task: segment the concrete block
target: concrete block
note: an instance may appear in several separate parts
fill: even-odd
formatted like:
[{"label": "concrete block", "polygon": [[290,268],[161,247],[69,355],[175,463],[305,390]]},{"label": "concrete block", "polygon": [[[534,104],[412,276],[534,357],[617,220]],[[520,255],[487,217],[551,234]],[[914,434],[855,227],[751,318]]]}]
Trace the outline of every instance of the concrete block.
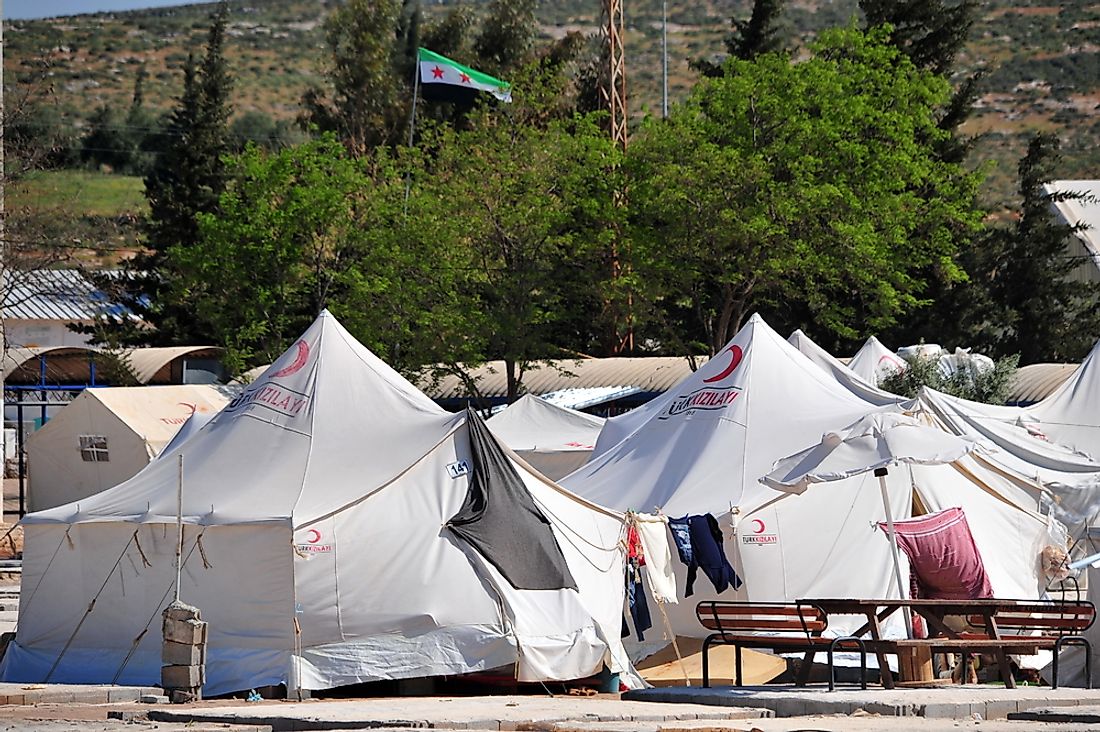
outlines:
[{"label": "concrete block", "polygon": [[150,694],[140,696],[138,702],[145,704],[167,704],[169,700],[168,696],[164,695]]},{"label": "concrete block", "polygon": [[969,718],[971,713],[969,704],[937,703],[932,703],[924,706],[923,716],[927,718],[946,719],[960,719]]},{"label": "concrete block", "polygon": [[800,699],[776,699],[774,705],[769,705],[774,711],[777,717],[790,717],[805,716],[807,713],[806,709],[807,705],[805,701]]},{"label": "concrete block", "polygon": [[11,694],[0,697],[0,704],[7,705],[25,705],[25,696],[22,694]]},{"label": "concrete block", "polygon": [[203,666],[180,665],[176,666],[162,666],[161,671],[161,686],[166,689],[190,689],[200,687],[205,683],[205,670]]},{"label": "concrete block", "polygon": [[163,610],[162,616],[165,621],[172,620],[184,621],[191,620],[201,620],[200,610],[196,607],[175,601]]},{"label": "concrete block", "polygon": [[169,665],[196,666],[205,664],[206,656],[206,646],[181,643],[165,640],[162,644],[162,665]]},{"label": "concrete block", "polygon": [[205,644],[207,639],[207,625],[204,621],[192,620],[180,620],[166,618],[163,625],[163,637],[164,641],[195,645],[200,644]]},{"label": "concrete block", "polygon": [[987,701],[985,704],[985,711],[983,715],[986,720],[994,720],[1007,719],[1008,714],[1018,711],[1018,704],[1014,701]]}]

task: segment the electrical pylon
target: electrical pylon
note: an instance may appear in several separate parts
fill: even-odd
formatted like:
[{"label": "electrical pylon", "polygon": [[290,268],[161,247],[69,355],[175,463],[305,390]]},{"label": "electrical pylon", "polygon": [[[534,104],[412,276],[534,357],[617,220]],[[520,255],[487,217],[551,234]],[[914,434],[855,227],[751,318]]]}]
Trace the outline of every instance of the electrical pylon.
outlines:
[{"label": "electrical pylon", "polygon": [[602,0],[602,30],[608,52],[608,60],[609,66],[601,76],[601,99],[610,116],[610,130],[613,141],[625,148],[627,141],[627,115],[626,66],[624,48],[624,25],[623,0]]}]

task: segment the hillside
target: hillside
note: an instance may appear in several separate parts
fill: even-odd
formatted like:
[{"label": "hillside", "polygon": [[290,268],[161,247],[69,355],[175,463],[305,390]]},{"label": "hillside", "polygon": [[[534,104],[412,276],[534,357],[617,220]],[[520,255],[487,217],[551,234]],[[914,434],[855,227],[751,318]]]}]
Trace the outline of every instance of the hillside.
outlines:
[{"label": "hillside", "polygon": [[[976,145],[975,163],[988,165],[987,201],[991,204],[1012,200],[1016,164],[1028,132],[1040,128],[1059,132],[1067,155],[1061,178],[1098,177],[1100,160],[1100,3],[1084,1],[1059,5],[1047,0],[986,0],[963,61],[966,70],[986,69],[979,112],[968,124],[967,132],[985,135]],[[152,108],[167,109],[180,88],[181,68],[189,51],[201,51],[210,6],[192,6],[8,23],[5,63],[9,100],[33,95],[52,104],[54,122],[79,126],[102,104],[127,106],[139,68],[146,68],[145,101]],[[236,80],[236,114],[257,110],[277,119],[293,119],[303,90],[321,79],[324,54],[321,23],[333,0],[236,0],[230,4],[229,55]],[[670,94],[673,101],[683,98],[695,78],[688,59],[720,53],[731,15],[746,16],[752,4],[746,0],[706,0],[669,10]],[[628,81],[631,107],[636,117],[660,111],[661,0],[635,0],[627,6]],[[858,12],[857,0],[791,0],[788,10],[792,37],[803,43],[822,27],[848,23]],[[539,10],[544,40],[575,30],[596,33],[600,8],[597,0],[546,0]],[[441,13],[452,0],[425,3],[429,15]]]}]

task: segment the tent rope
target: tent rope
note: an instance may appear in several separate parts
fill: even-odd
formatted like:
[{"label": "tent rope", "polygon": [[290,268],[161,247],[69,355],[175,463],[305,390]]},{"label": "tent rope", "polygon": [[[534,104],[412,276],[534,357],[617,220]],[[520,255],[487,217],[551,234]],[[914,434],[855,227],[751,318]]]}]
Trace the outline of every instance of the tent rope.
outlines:
[{"label": "tent rope", "polygon": [[69,536],[69,532],[73,525],[67,526],[63,536],[60,540],[51,557],[45,569],[39,577],[37,582],[27,598],[26,602],[21,604],[22,611],[26,612],[40,587],[62,546],[67,538],[71,546],[72,541]]},{"label": "tent rope", "polygon": [[135,530],[108,573],[96,594],[92,599],[83,615],[52,665],[43,682],[48,683],[84,623],[93,610],[98,599],[116,570],[125,556],[131,543],[136,540],[139,530]]},{"label": "tent rope", "polygon": [[681,652],[679,648],[677,637],[672,627],[671,622],[664,607],[664,603],[658,600],[657,605],[662,617],[666,632],[671,641],[677,660],[684,678],[685,686],[690,687],[691,681]]},{"label": "tent rope", "polygon": [[202,533],[200,533],[196,540],[196,545],[200,553],[201,560],[202,560],[204,569],[210,569],[214,567],[208,560],[202,541],[202,537],[205,532],[205,528]]},{"label": "tent rope", "polygon": [[[173,592],[175,579],[173,578],[168,588],[162,596],[162,599],[155,608],[144,627],[134,640],[129,651],[118,668],[112,680],[111,684],[116,684],[136,651],[141,641],[150,629],[152,623],[161,610],[169,595]],[[194,545],[183,560],[184,566],[194,552]],[[196,545],[206,529],[204,528],[196,540]]]},{"label": "tent rope", "polygon": [[151,568],[152,566],[145,554],[140,544],[138,537],[138,533],[139,532],[135,531],[134,538],[134,543],[136,548],[138,552],[141,557],[144,568]]}]

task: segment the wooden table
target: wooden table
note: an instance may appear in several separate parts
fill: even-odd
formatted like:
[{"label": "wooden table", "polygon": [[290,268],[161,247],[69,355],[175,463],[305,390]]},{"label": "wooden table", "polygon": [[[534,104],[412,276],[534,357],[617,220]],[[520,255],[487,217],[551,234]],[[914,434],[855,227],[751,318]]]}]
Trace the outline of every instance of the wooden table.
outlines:
[{"label": "wooden table", "polygon": [[[862,615],[868,620],[850,635],[857,638],[870,634],[872,647],[878,659],[883,688],[893,688],[893,681],[885,657],[890,654],[889,643],[882,637],[881,622],[901,608],[906,608],[925,619],[928,627],[929,645],[933,644],[935,639],[959,639],[961,634],[947,625],[944,618],[979,616],[983,618],[985,632],[990,640],[997,641],[1002,638],[994,616],[999,612],[1007,610],[1018,604],[1015,600],[982,599],[966,600],[910,599],[807,598],[796,601],[802,605],[816,606],[828,615]],[[1016,688],[1005,648],[995,645],[990,650],[995,655],[1001,675],[1007,688]]]}]

